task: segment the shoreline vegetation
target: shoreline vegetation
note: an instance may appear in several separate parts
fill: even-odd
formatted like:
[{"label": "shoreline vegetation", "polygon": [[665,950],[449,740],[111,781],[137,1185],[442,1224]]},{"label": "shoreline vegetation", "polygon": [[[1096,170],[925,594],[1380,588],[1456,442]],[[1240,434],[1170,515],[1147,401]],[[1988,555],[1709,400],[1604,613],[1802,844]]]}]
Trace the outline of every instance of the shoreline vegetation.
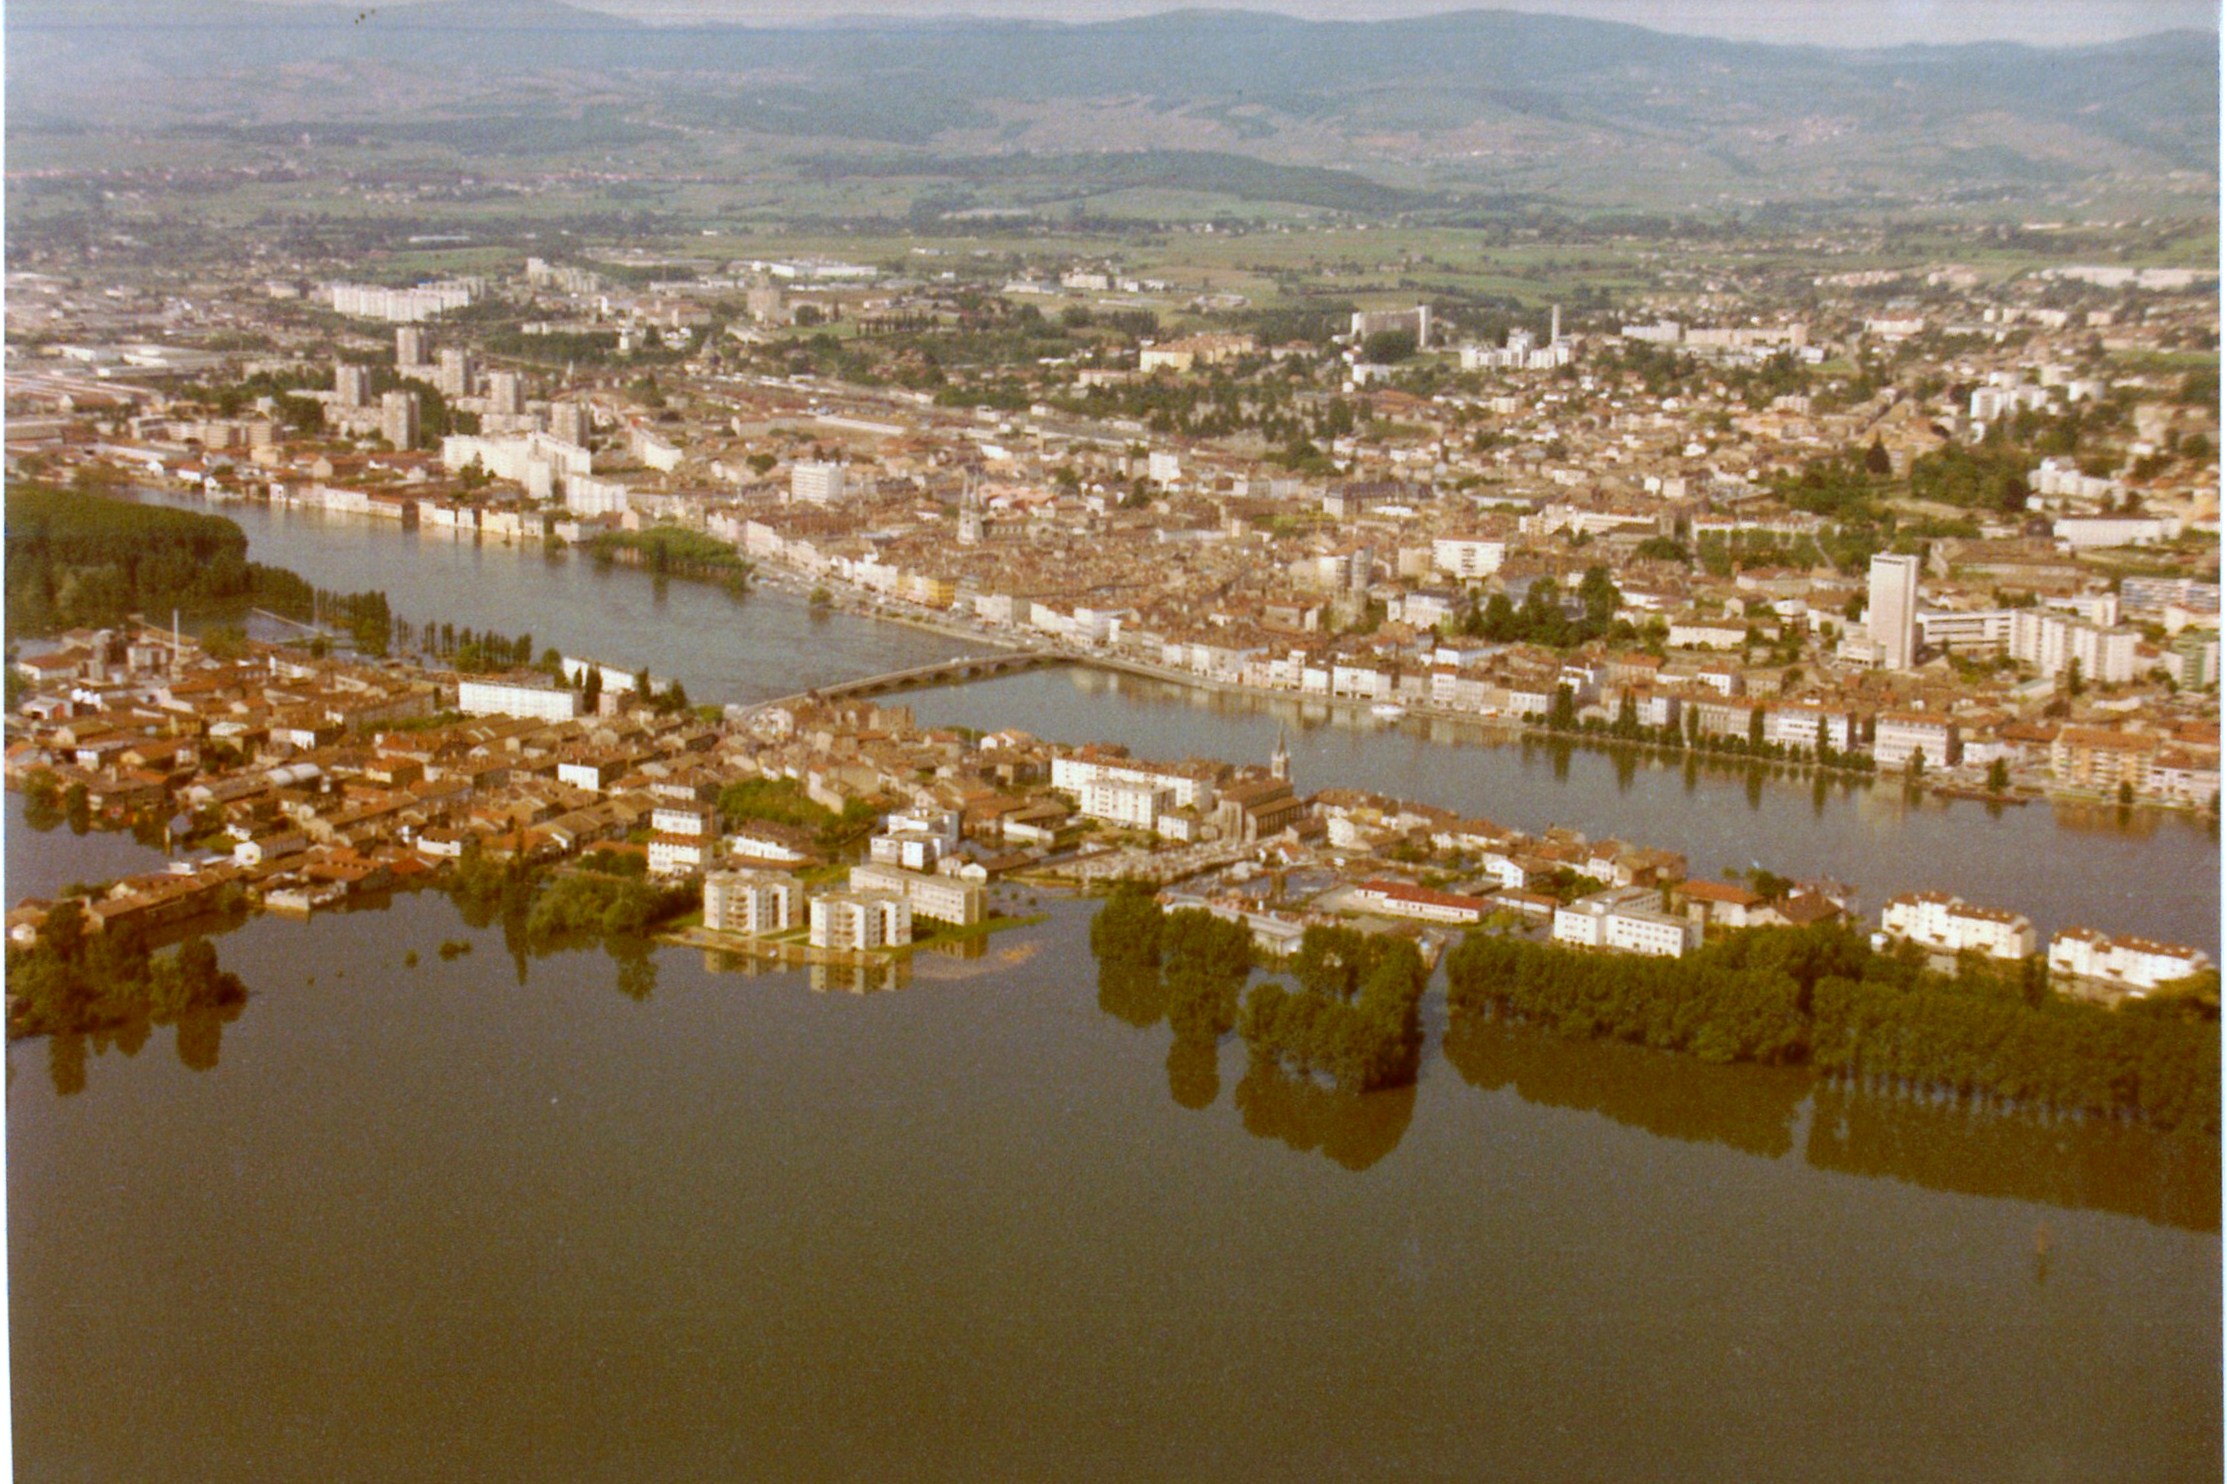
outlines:
[{"label": "shoreline vegetation", "polygon": [[[1449,1047],[1491,1022],[1528,1024],[1567,1040],[1614,1040],[1714,1062],[1803,1068],[1845,1087],[1945,1098],[1961,1106],[2137,1124],[2163,1134],[2218,1139],[2220,1029],[2197,1002],[2162,996],[2115,1010],[2054,995],[2035,961],[2004,971],[1970,960],[1954,976],[1930,970],[1917,951],[1877,952],[1855,929],[1836,927],[1742,929],[1679,959],[1597,953],[1472,931],[1446,956]],[[1236,1029],[1254,1059],[1343,1095],[1412,1083],[1422,1047],[1416,1008],[1429,973],[1407,938],[1313,924],[1286,966],[1296,989],[1271,976],[1248,984],[1254,965],[1247,929],[1193,908],[1168,912],[1140,888],[1122,887],[1106,900],[1091,925],[1103,1007],[1136,1025],[1165,1019],[1179,1040],[1210,1044]]]},{"label": "shoreline vegetation", "polygon": [[582,549],[601,566],[616,564],[636,567],[660,578],[669,576],[712,583],[738,598],[747,594],[754,566],[731,545],[701,532],[679,526],[661,525],[638,531],[605,531],[582,543]]},{"label": "shoreline vegetation", "polygon": [[89,931],[80,902],[66,899],[50,914],[40,940],[29,948],[11,943],[6,952],[7,1040],[48,1036],[50,1065],[57,1091],[65,1095],[84,1087],[87,1038],[98,1053],[113,1045],[134,1056],[155,1027],[176,1027],[178,1059],[191,1070],[206,1070],[216,1064],[224,1024],[237,1019],[250,994],[239,977],[222,969],[215,946],[198,934],[160,952],[129,928],[116,925],[97,933]]}]

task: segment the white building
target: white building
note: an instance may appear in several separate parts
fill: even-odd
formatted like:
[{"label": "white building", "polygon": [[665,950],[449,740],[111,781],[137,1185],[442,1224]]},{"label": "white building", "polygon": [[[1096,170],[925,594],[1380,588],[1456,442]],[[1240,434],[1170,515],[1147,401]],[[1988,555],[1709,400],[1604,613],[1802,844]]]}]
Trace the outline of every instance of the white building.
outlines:
[{"label": "white building", "polygon": [[845,466],[834,462],[800,461],[791,467],[791,497],[793,501],[820,504],[832,504],[842,500],[846,492]]},{"label": "white building", "polygon": [[394,390],[383,393],[380,406],[380,432],[390,446],[398,452],[414,448],[419,437],[420,412],[416,394],[406,390]]},{"label": "white building", "polygon": [[460,677],[458,691],[458,709],[466,715],[500,715],[554,721],[573,719],[582,713],[582,694],[542,678],[498,677]]},{"label": "white building", "polygon": [[1115,781],[1144,784],[1167,789],[1174,807],[1211,811],[1215,800],[1212,778],[1202,773],[1121,758],[1094,757],[1079,753],[1058,753],[1052,758],[1051,787],[1079,798],[1085,784],[1098,781]]},{"label": "white building", "polygon": [[811,946],[860,952],[909,944],[912,937],[910,905],[902,894],[882,892],[849,892],[821,895],[810,900],[808,941]]},{"label": "white building", "polygon": [[1481,921],[1489,905],[1486,898],[1437,891],[1402,882],[1374,879],[1362,883],[1353,890],[1350,897],[1353,906],[1364,912],[1458,925],[1473,925]]},{"label": "white building", "polygon": [[2017,617],[2032,610],[1993,609],[1976,611],[1929,610],[1919,612],[1916,621],[1920,638],[1926,647],[1956,654],[2003,653],[2009,650]]},{"label": "white building", "polygon": [[1702,924],[1649,907],[1630,905],[1609,912],[1603,920],[1604,946],[1610,950],[1653,956],[1681,957],[1687,951],[1700,945],[1703,929]]},{"label": "white building", "polygon": [[2005,910],[1974,906],[1953,895],[1931,892],[1902,894],[1890,900],[1882,910],[1881,927],[1883,933],[1949,954],[1971,951],[2006,960],[2021,960],[2035,953],[2038,939],[2028,918]]},{"label": "white building", "polygon": [[416,322],[447,311],[466,307],[472,300],[474,288],[469,282],[455,281],[408,288],[389,288],[381,286],[337,283],[326,286],[324,293],[334,310],[353,317],[380,319],[392,322]]},{"label": "white building", "polygon": [[1649,904],[1657,899],[1652,889],[1601,892],[1556,909],[1552,927],[1553,940],[1570,946],[1590,947],[1655,956],[1679,957],[1702,942],[1702,923],[1669,914]]},{"label": "white building", "polygon": [[1838,751],[1851,750],[1856,732],[1854,715],[1814,705],[1799,704],[1769,708],[1765,714],[1765,742],[1815,750],[1821,743]]},{"label": "white building", "polygon": [[2052,532],[2055,539],[2077,549],[2149,545],[2173,540],[2181,534],[2182,524],[2176,517],[2122,516],[2063,517],[2054,522]]},{"label": "white building", "polygon": [[1107,777],[1086,782],[1077,792],[1078,812],[1089,818],[1105,819],[1134,828],[1152,830],[1160,816],[1175,809],[1173,791],[1160,784]]},{"label": "white building", "polygon": [[1912,754],[1922,754],[1927,767],[1939,768],[1953,765],[1960,755],[1959,730],[1955,722],[1943,716],[1911,712],[1882,712],[1875,719],[1872,753],[1875,764],[1882,772],[1907,767]]},{"label": "white building", "polygon": [[771,872],[719,872],[707,876],[704,886],[704,925],[711,930],[763,935],[790,930],[802,919],[804,899],[801,885],[791,877]]},{"label": "white building", "polygon": [[1874,556],[1870,565],[1868,635],[1882,652],[1882,667],[1893,670],[1912,669],[1916,652],[1916,619],[1918,600],[1919,557],[1881,554]]},{"label": "white building", "polygon": [[2059,932],[2050,943],[2048,962],[2052,973],[2097,982],[2135,994],[2146,994],[2173,980],[2186,978],[2210,967],[2209,956],[2197,949],[2129,936],[2111,936],[2090,929],[2076,928]]},{"label": "white building", "polygon": [[1499,570],[1506,560],[1506,541],[1479,537],[1438,537],[1432,541],[1432,562],[1436,569],[1462,579],[1481,578]]},{"label": "white building", "polygon": [[2034,666],[2043,677],[2056,677],[2077,660],[2084,678],[2098,682],[2119,683],[2135,679],[2139,631],[2125,627],[2101,628],[2060,613],[2025,608],[2013,613],[2008,651],[2011,658]]},{"label": "white building", "polygon": [[863,864],[852,868],[848,882],[851,893],[880,893],[902,895],[914,916],[961,926],[974,926],[987,917],[987,890],[982,884],[954,877],[918,872],[880,864]]}]

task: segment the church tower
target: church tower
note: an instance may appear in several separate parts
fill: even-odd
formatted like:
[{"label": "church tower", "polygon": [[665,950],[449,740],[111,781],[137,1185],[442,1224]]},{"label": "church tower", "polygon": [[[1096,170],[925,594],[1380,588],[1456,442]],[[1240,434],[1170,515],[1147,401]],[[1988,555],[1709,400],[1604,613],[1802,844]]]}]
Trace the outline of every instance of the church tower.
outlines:
[{"label": "church tower", "polygon": [[1291,777],[1291,760],[1283,726],[1279,725],[1279,735],[1277,747],[1271,757],[1269,764],[1270,773],[1276,780],[1289,784]]}]

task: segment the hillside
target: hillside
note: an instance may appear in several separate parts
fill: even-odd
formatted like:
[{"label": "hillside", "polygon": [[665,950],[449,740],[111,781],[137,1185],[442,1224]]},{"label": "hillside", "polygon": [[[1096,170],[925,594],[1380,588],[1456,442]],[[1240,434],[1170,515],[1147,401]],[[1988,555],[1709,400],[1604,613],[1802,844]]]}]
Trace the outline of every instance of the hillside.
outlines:
[{"label": "hillside", "polygon": [[[2015,45],[1836,50],[1737,43],[1557,16],[1481,11],[1397,21],[1315,22],[1250,12],[1192,11],[1088,25],[987,21],[868,21],[821,27],[651,26],[545,0],[286,8],[229,0],[16,3],[6,29],[11,141],[116,129],[166,129],[249,144],[401,149],[524,158],[616,149],[674,170],[731,168],[738,158],[805,155],[874,175],[958,184],[995,203],[1031,180],[1106,190],[1197,189],[1332,208],[1379,211],[1513,194],[1579,202],[1662,205],[1933,202],[2092,188],[2177,191],[2208,204],[2219,165],[2217,37],[2177,31],[2104,46],[2046,50]],[[1151,165],[1077,166],[1075,157],[1158,151]]]}]

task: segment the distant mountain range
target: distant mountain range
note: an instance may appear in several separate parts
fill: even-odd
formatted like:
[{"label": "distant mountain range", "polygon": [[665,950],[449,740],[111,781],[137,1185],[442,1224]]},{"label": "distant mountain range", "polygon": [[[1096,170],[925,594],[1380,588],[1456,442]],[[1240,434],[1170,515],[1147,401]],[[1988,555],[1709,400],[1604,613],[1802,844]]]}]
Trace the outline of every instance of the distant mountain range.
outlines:
[{"label": "distant mountain range", "polygon": [[[821,27],[655,26],[544,0],[441,0],[425,5],[278,7],[228,0],[14,0],[6,17],[10,133],[116,127],[244,130],[242,137],[437,141],[502,156],[598,147],[667,148],[711,161],[740,146],[980,184],[1027,171],[983,162],[1150,152],[1156,158],[1257,162],[1247,188],[1366,211],[1508,191],[1583,200],[1678,196],[1749,201],[1856,201],[2123,186],[2218,175],[2219,39],[2208,32],[2169,32],[2114,44],[2049,50],[2006,44],[1847,50],[1740,43],[1543,14],[1476,11],[1405,20],[1321,23],[1253,12],[1195,11],[1084,25],[979,20],[855,21]],[[1128,171],[1167,186],[1166,165]]]}]

